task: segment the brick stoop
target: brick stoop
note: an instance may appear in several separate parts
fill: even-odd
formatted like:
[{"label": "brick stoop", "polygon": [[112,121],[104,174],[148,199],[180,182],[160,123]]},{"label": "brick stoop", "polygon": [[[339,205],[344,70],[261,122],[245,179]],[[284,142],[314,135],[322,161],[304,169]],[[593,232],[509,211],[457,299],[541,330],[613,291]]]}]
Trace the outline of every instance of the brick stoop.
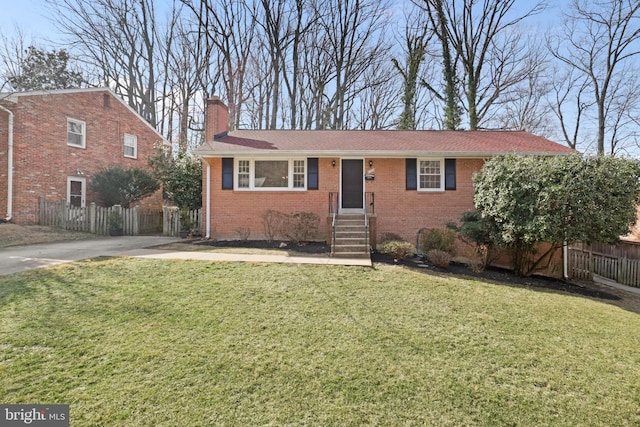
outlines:
[{"label": "brick stoop", "polygon": [[364,214],[342,214],[337,217],[335,245],[332,246],[331,257],[350,258],[370,258],[370,250],[367,237],[367,230],[365,224],[365,218]]}]

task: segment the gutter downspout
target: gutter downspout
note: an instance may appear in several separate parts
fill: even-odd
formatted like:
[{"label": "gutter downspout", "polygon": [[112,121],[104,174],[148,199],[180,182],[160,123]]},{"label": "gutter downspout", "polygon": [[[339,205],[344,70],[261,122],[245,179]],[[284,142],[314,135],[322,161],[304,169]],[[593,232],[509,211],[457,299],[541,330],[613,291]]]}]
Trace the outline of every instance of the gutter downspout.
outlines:
[{"label": "gutter downspout", "polygon": [[211,233],[211,217],[210,213],[211,205],[210,180],[210,162],[206,161],[207,168],[206,169],[206,230],[205,239],[208,240],[211,238],[210,231]]},{"label": "gutter downspout", "polygon": [[7,183],[8,187],[7,200],[7,213],[5,219],[8,223],[12,218],[12,212],[13,190],[13,150],[14,146],[13,141],[14,113],[8,109],[0,105],[0,109],[4,110],[9,114],[8,129],[8,158]]}]

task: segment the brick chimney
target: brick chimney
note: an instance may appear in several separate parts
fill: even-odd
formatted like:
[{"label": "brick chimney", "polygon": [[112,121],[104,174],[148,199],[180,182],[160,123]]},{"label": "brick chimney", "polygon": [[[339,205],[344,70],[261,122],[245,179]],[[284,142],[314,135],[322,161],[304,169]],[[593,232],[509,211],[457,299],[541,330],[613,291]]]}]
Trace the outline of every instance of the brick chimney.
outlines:
[{"label": "brick chimney", "polygon": [[219,97],[214,96],[206,100],[205,138],[205,142],[213,141],[215,138],[223,136],[228,132],[228,107]]}]

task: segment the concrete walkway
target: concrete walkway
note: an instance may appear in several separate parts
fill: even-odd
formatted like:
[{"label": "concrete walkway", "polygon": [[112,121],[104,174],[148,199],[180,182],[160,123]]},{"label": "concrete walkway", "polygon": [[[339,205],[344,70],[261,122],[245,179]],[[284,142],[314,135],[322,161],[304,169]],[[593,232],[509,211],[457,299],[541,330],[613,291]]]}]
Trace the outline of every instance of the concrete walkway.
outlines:
[{"label": "concrete walkway", "polygon": [[239,262],[274,263],[310,264],[325,265],[367,266],[371,267],[372,263],[370,258],[332,258],[326,255],[310,256],[291,256],[287,254],[276,255],[266,254],[243,254],[202,252],[190,251],[168,251],[149,249],[141,249],[124,252],[123,256],[143,258],[185,260],[214,261]]},{"label": "concrete walkway", "polygon": [[154,246],[180,241],[181,239],[157,236],[125,236],[123,237],[103,237],[81,240],[0,248],[0,275],[6,275],[43,267],[47,267],[101,256],[125,256],[145,258],[212,261],[282,263],[333,265],[371,266],[371,260],[367,258],[358,259],[331,258],[327,255],[309,256],[290,256],[285,253],[277,255],[217,253],[213,253],[189,251],[173,251],[153,249]]}]

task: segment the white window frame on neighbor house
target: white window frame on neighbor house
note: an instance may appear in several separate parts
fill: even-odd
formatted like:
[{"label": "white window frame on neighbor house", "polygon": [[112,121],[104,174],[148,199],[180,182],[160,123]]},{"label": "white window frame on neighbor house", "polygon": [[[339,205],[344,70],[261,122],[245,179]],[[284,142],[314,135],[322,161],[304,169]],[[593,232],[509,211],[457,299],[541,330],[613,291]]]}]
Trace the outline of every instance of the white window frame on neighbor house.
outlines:
[{"label": "white window frame on neighbor house", "polygon": [[[137,136],[135,135],[125,133],[124,136],[124,148],[123,146],[124,153],[124,157],[135,159],[137,159]],[[128,148],[132,148],[133,152],[133,154],[127,154],[127,150]]]},{"label": "white window frame on neighbor house", "polygon": [[[307,191],[307,174],[308,170],[306,158],[299,158],[234,158],[234,190],[241,191]],[[287,185],[267,187],[260,185],[260,180],[265,177],[256,177],[256,163],[260,167],[259,162],[287,162],[287,175],[283,179]]]},{"label": "white window frame on neighbor house", "polygon": [[[418,191],[433,192],[439,192],[445,190],[445,167],[443,158],[419,158],[417,161],[417,187]],[[423,171],[424,163],[428,162],[433,163],[438,163],[439,172],[437,173],[432,172],[428,171]],[[428,186],[424,184],[422,178],[436,177],[434,176],[439,176],[439,186]]]},{"label": "white window frame on neighbor house", "polygon": [[[81,148],[86,148],[86,123],[83,121],[71,118],[67,118],[67,145],[72,147]],[[80,144],[78,144],[71,142],[70,135],[76,136],[80,136]],[[71,125],[75,125],[80,126],[80,132],[73,131],[70,129]]]}]

